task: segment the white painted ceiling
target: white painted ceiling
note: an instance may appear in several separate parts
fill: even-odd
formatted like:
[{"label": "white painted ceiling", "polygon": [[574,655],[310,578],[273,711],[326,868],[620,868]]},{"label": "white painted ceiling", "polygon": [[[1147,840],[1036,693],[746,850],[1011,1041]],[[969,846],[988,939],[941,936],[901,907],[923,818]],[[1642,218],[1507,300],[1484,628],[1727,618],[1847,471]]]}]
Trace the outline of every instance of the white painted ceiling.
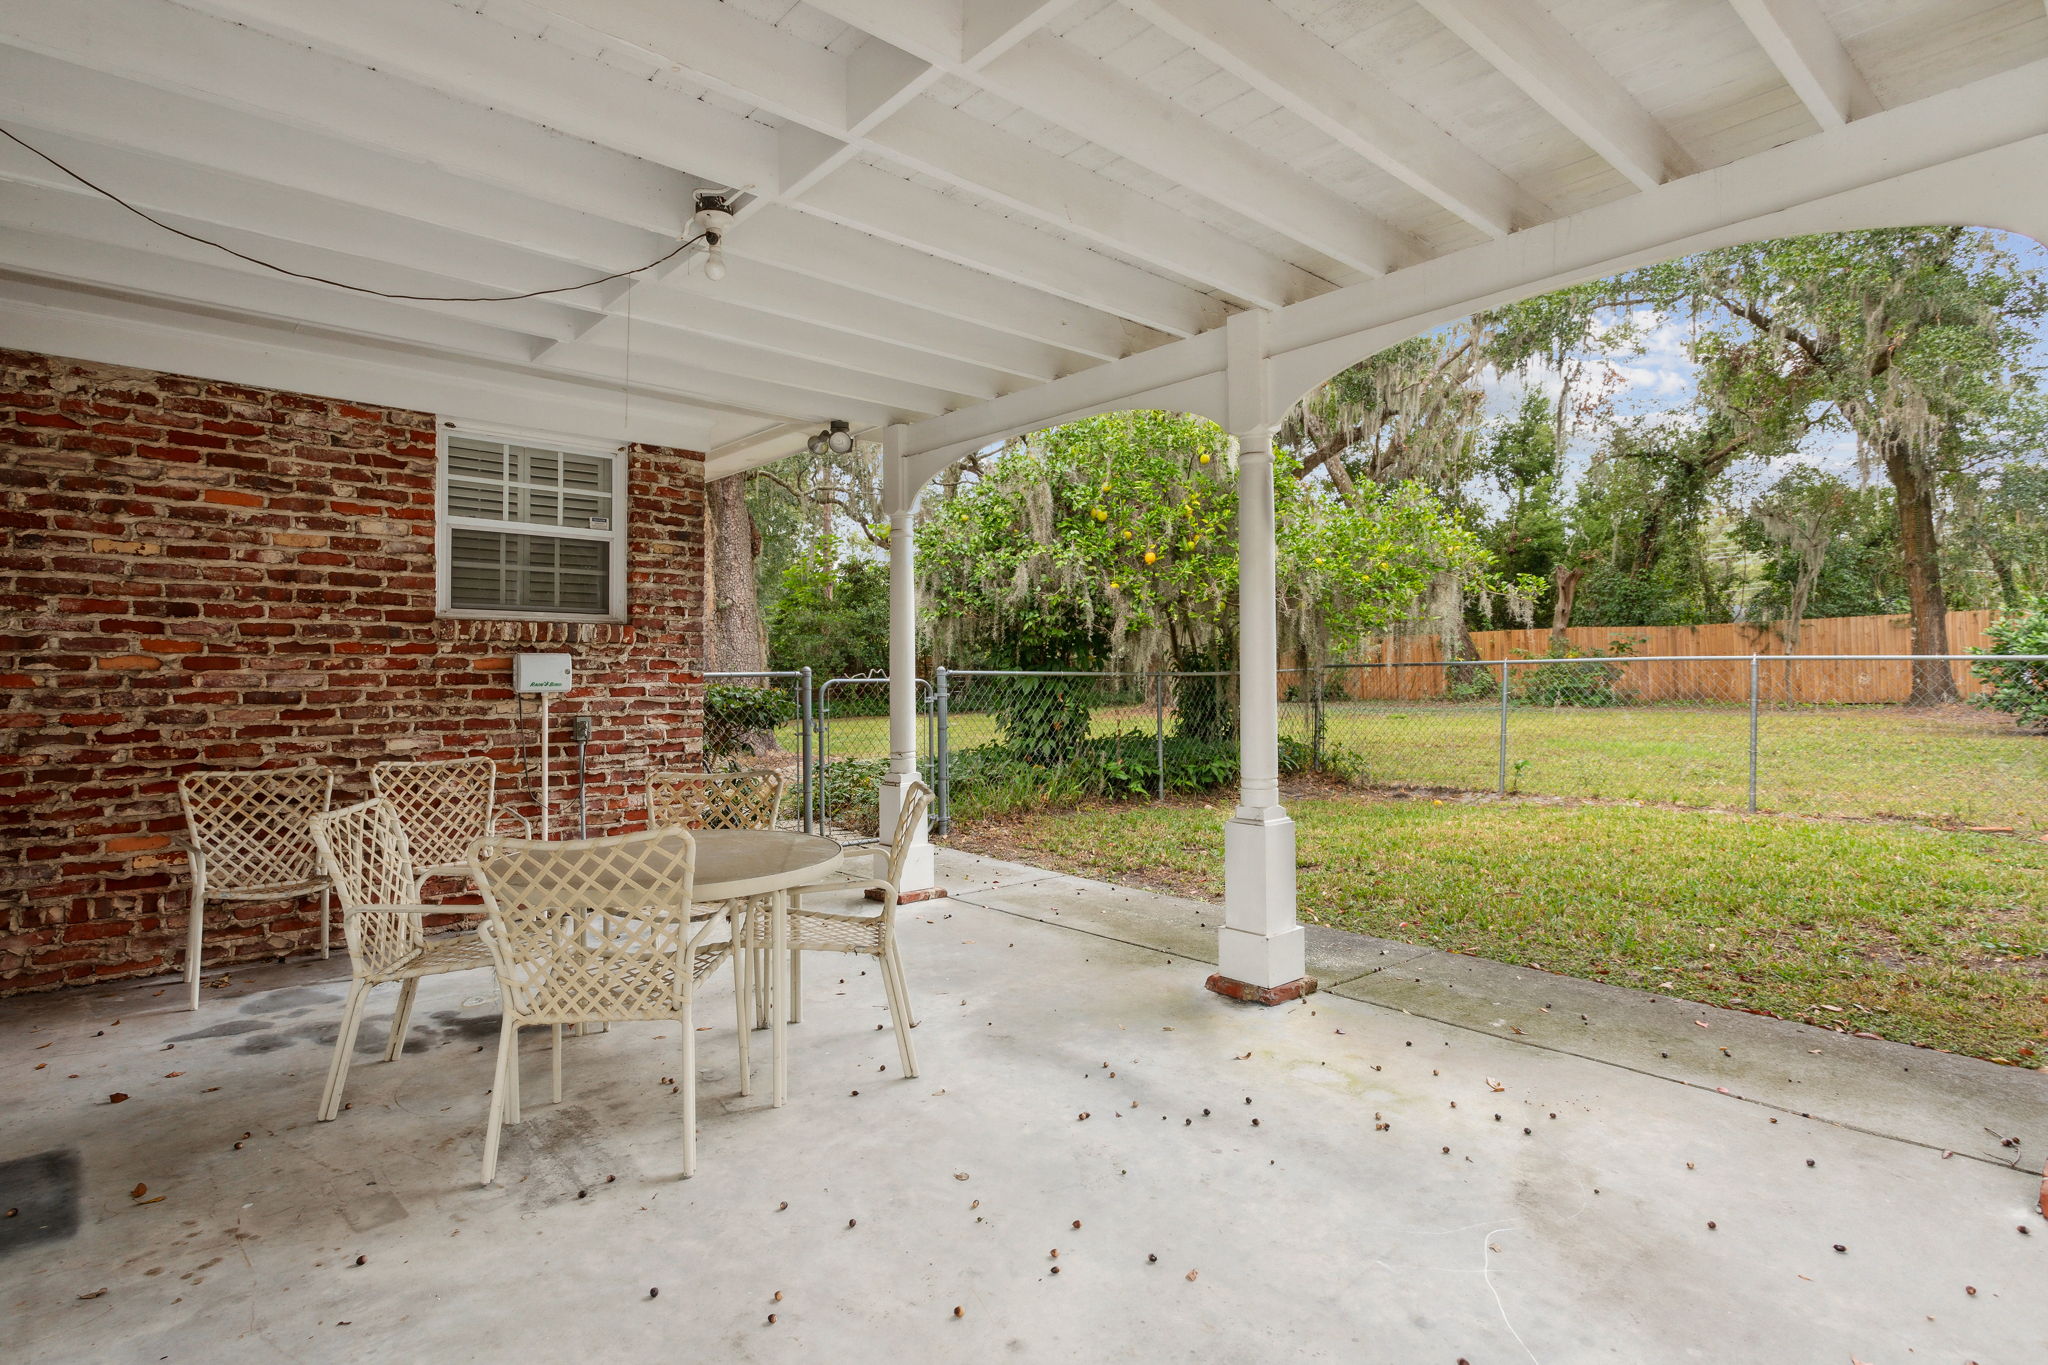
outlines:
[{"label": "white painted ceiling", "polygon": [[284,277],[151,226],[11,143],[0,143],[0,343],[322,392],[587,437],[706,447],[720,473],[777,456],[833,416],[865,429],[943,414],[1220,326],[1232,311],[1285,305],[1583,211],[2048,57],[2048,7],[2039,0],[474,0],[0,0],[0,126],[168,223],[288,267],[397,293],[472,294],[544,289],[645,263],[677,244],[699,187],[747,187],[724,281],[705,280],[691,253],[634,279],[515,303],[393,301]]}]

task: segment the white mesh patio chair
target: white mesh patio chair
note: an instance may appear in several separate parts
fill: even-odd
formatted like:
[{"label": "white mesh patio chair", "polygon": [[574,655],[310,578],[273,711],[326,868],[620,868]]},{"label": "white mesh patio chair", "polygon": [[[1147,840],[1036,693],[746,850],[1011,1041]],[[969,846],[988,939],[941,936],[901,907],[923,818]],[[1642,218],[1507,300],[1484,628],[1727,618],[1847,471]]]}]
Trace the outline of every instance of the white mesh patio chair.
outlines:
[{"label": "white mesh patio chair", "polygon": [[[671,828],[610,837],[548,842],[495,837],[477,842],[470,858],[488,917],[479,930],[497,972],[503,1008],[498,1065],[486,1127],[482,1168],[483,1184],[494,1179],[502,1126],[521,1121],[518,1032],[524,1027],[591,1022],[663,1021],[676,1023],[680,1035],[684,1130],[683,1176],[694,1175],[696,1160],[696,1046],[693,1010],[698,985],[732,955],[732,921],[727,907],[692,905],[695,841],[686,830]],[[741,1074],[749,1067],[743,964],[737,1006]],[[554,1096],[561,1099],[560,1043],[555,1050]]]},{"label": "white mesh patio chair", "polygon": [[649,828],[680,827],[692,829],[774,829],[779,822],[787,782],[781,773],[763,769],[747,769],[724,772],[663,771],[650,773],[646,786]]},{"label": "white mesh patio chair", "polygon": [[499,831],[504,820],[515,822],[521,835],[531,834],[528,822],[517,812],[497,808],[495,801],[496,762],[486,756],[443,760],[382,762],[371,766],[370,779],[374,794],[390,802],[404,828],[421,885],[433,877],[469,877],[468,850],[473,841]]},{"label": "white mesh patio chair", "polygon": [[321,1122],[336,1119],[368,994],[377,985],[391,981],[401,985],[384,1060],[395,1061],[402,1051],[420,978],[492,966],[487,948],[468,934],[426,939],[423,916],[448,913],[448,907],[418,903],[418,879],[405,832],[394,805],[381,797],[312,817],[311,836],[328,879],[342,903],[344,936],[351,962],[351,985],[317,1117]]},{"label": "white mesh patio chair", "polygon": [[[918,1069],[910,1029],[915,1026],[895,932],[895,919],[904,865],[916,834],[922,828],[934,796],[930,788],[920,781],[907,787],[889,844],[885,876],[874,879],[847,874],[834,881],[805,886],[792,891],[788,920],[790,1023],[800,1021],[800,966],[804,952],[830,952],[871,956],[877,959],[905,1076],[917,1077]],[[880,892],[878,911],[845,913],[803,909],[801,902],[803,895],[848,890]],[[752,947],[765,947],[768,930],[765,915],[749,917],[746,942]]]},{"label": "white mesh patio chair", "polygon": [[329,809],[333,784],[332,773],[311,764],[289,769],[263,769],[188,773],[178,781],[179,796],[187,827],[186,851],[192,882],[185,965],[190,1009],[198,1008],[205,908],[208,901],[249,901],[294,899],[320,893],[320,955],[330,955],[331,888],[321,871],[308,828],[309,819]]},{"label": "white mesh patio chair", "polygon": [[[650,774],[646,786],[649,828],[678,827],[703,830],[772,829],[778,825],[787,784],[783,774],[766,769],[743,769],[719,772],[659,771]],[[768,1027],[766,966],[763,949],[752,949],[747,974],[751,983],[756,1028]],[[733,905],[736,920],[766,911],[765,900],[758,899]]]}]

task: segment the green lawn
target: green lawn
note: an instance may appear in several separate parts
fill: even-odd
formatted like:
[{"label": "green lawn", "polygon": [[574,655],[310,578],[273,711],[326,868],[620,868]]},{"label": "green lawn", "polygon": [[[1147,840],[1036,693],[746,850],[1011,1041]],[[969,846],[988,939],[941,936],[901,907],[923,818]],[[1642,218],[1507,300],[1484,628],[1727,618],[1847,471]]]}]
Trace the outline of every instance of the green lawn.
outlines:
[{"label": "green lawn", "polygon": [[[1800,814],[1891,817],[1968,825],[2011,825],[2026,831],[2048,828],[2048,737],[2022,733],[2004,716],[1963,708],[1931,713],[1872,707],[1765,709],[1759,723],[1759,808]],[[1741,706],[1558,708],[1514,706],[1509,713],[1509,781],[1514,792],[1740,809],[1748,802],[1749,713]],[[1498,785],[1498,708],[1485,702],[1466,705],[1438,703],[1342,703],[1327,707],[1326,750],[1353,761],[1368,784],[1491,791]],[[830,758],[886,756],[886,717],[849,717],[830,720]],[[1000,739],[991,715],[973,713],[952,715],[949,728],[955,752]],[[1097,734],[1154,726],[1149,706],[1098,708],[1092,727]],[[1310,731],[1307,706],[1283,706],[1283,733],[1305,739]],[[777,736],[787,748],[797,743],[793,725]]]},{"label": "green lawn", "polygon": [[[1773,1013],[2031,1066],[2048,1038],[2048,914],[2043,902],[2048,845],[2022,837],[1962,834],[1925,828],[1611,806],[1380,799],[1348,794],[1296,803],[1302,914],[1314,922],[1717,1004],[1741,1003]],[[954,841],[989,852],[1113,879],[1220,899],[1222,801],[1095,805],[1067,811],[1035,811],[977,824]]]},{"label": "green lawn", "polygon": [[[1892,708],[1808,707],[1759,714],[1759,808],[1804,814],[1891,817],[1984,825],[2048,826],[2048,737],[2023,733],[2004,716],[1963,708],[1924,713]],[[1655,706],[1619,708],[1511,707],[1509,714],[1509,782],[1520,793],[1740,808],[1747,803],[1749,718],[1746,706]],[[1364,780],[1377,783],[1494,791],[1497,785],[1500,713],[1495,705],[1352,703],[1328,708],[1326,744],[1350,749],[1362,759]],[[1306,707],[1291,707],[1290,726],[1306,734]]]}]

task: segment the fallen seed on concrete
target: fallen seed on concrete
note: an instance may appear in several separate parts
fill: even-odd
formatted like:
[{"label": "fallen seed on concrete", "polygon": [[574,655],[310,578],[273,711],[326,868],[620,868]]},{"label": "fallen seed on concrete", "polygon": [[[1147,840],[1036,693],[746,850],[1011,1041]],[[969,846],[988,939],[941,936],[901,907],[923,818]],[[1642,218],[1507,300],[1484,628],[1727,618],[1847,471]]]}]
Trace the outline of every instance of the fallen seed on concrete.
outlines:
[{"label": "fallen seed on concrete", "polygon": [[953,1317],[960,1318],[964,1317],[964,1309],[960,1306],[955,1306],[953,1310]]},{"label": "fallen seed on concrete", "polygon": [[1148,1253],[1147,1259],[1148,1263],[1156,1263],[1158,1258],[1157,1258],[1156,1254],[1152,1254]]},{"label": "fallen seed on concrete", "polygon": [[1834,1244],[1833,1249],[1838,1253],[1846,1253],[1847,1249],[1845,1244]]},{"label": "fallen seed on concrete", "polygon": [[658,1297],[660,1291],[658,1287],[651,1287],[648,1292],[648,1298],[652,1299]]},{"label": "fallen seed on concrete", "polygon": [[1978,1292],[1975,1286],[1965,1286],[1965,1293],[1970,1296],[1975,1296]]}]

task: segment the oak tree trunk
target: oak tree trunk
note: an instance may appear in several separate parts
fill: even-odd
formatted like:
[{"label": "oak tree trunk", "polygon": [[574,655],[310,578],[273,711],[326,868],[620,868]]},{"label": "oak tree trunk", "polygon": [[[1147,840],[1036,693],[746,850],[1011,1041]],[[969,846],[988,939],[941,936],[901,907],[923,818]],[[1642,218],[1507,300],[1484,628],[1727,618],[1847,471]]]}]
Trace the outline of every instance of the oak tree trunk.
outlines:
[{"label": "oak tree trunk", "polygon": [[1552,640],[1559,644],[1568,643],[1567,631],[1570,625],[1577,591],[1585,572],[1584,568],[1559,566],[1553,567],[1552,576],[1555,593],[1550,634]]},{"label": "oak tree trunk", "polygon": [[737,474],[706,485],[709,550],[706,588],[709,611],[706,634],[708,672],[759,672],[767,667],[765,626],[758,604],[756,563],[761,541],[745,499],[746,476]]},{"label": "oak tree trunk", "polygon": [[[1879,442],[1888,478],[1894,488],[1901,554],[1907,580],[1913,653],[1917,656],[1949,653],[1946,601],[1940,578],[1934,511],[1934,484],[1906,440],[1891,436]],[[1933,706],[1960,700],[1951,667],[1945,660],[1919,658],[1913,663],[1910,705]]]}]

